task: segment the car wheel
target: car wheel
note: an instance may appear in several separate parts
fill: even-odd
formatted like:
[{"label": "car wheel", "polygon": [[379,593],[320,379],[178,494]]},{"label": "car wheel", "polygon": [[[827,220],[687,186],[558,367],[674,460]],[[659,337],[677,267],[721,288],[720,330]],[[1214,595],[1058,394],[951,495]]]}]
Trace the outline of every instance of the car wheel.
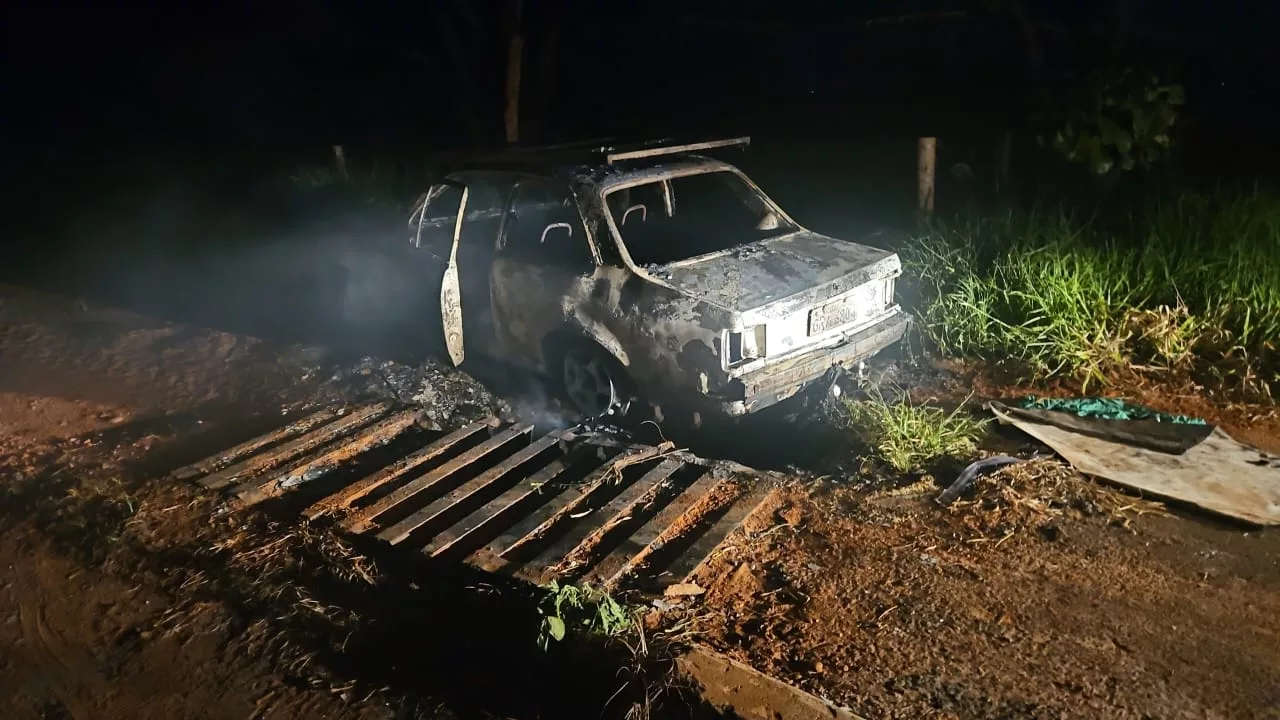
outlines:
[{"label": "car wheel", "polygon": [[629,383],[620,365],[601,350],[576,347],[565,352],[562,359],[561,378],[563,388],[569,400],[584,416],[593,418],[607,416],[620,417],[626,414],[632,401],[626,389]]}]

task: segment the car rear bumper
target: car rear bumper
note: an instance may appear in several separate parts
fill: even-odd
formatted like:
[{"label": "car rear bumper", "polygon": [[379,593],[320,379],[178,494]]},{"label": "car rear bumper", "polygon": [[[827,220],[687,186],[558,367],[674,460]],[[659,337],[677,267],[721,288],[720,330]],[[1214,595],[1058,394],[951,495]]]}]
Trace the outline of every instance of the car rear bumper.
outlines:
[{"label": "car rear bumper", "polygon": [[812,351],[754,371],[738,379],[745,389],[744,399],[717,403],[725,415],[738,416],[750,414],[776,404],[793,396],[837,366],[847,370],[903,338],[910,324],[910,316],[899,308],[873,325],[846,335],[837,344]]}]

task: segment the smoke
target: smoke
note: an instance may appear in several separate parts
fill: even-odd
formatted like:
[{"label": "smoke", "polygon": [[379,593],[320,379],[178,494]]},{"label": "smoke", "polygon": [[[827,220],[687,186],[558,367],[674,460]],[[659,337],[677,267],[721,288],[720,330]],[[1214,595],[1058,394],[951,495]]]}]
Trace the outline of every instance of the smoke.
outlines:
[{"label": "smoke", "polygon": [[145,223],[120,222],[77,233],[59,258],[46,251],[20,276],[9,279],[126,308],[159,319],[204,326],[279,342],[312,344],[364,354],[404,349],[406,338],[421,341],[430,335],[425,329],[438,314],[424,302],[422,269],[395,246],[404,239],[381,222],[334,230],[332,221],[304,223],[220,222],[198,233],[196,219],[183,215],[148,213]]},{"label": "smoke", "polygon": [[508,402],[509,414],[516,420],[533,423],[536,428],[548,431],[568,429],[577,425],[581,419],[580,415],[562,404],[549,390],[545,383],[537,379],[530,379],[522,390],[512,395]]},{"label": "smoke", "polygon": [[398,263],[389,255],[383,253],[343,249],[340,261],[342,274],[341,301],[343,319],[348,325],[383,324],[390,318],[423,317],[434,308],[414,305],[421,293],[414,290],[427,283],[426,278],[414,278],[404,263]]},{"label": "smoke", "polygon": [[[546,384],[509,369],[493,372],[468,358],[464,374],[429,358],[440,355],[439,278],[430,277],[432,266],[407,241],[403,216],[330,192],[293,193],[269,186],[270,177],[228,171],[216,182],[175,163],[158,162],[156,170],[127,160],[96,169],[93,192],[74,193],[78,200],[40,230],[41,242],[30,244],[22,263],[0,263],[7,280],[129,310],[151,318],[261,338],[281,349],[293,346],[323,349],[325,369],[355,394],[379,394],[425,408],[443,427],[484,409],[549,430],[574,427],[578,416],[561,404]],[[511,399],[508,404],[495,399],[486,386]]]}]

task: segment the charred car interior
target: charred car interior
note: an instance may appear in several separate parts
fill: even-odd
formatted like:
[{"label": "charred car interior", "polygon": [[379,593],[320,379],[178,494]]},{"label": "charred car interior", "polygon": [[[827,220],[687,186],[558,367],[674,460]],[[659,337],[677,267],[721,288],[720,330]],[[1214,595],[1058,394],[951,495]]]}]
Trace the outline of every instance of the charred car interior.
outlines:
[{"label": "charred car interior", "polygon": [[474,355],[486,356],[552,377],[583,415],[625,414],[639,405],[693,407],[696,411],[741,416],[783,401],[838,367],[850,368],[902,338],[909,318],[895,302],[894,287],[902,265],[894,252],[825,236],[802,227],[735,166],[706,155],[712,149],[748,145],[748,137],[682,145],[653,142],[625,148],[596,145],[517,150],[468,160],[426,191],[413,208],[408,228],[415,255],[428,267],[423,277],[433,298],[437,288],[445,345],[454,365]]}]

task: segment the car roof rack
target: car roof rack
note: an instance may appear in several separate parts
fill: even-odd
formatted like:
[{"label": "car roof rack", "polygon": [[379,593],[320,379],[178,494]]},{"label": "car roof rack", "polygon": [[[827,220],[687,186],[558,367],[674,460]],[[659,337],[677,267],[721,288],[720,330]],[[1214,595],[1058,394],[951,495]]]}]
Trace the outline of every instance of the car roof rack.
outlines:
[{"label": "car roof rack", "polygon": [[609,138],[563,143],[541,146],[516,146],[488,152],[459,154],[451,157],[458,165],[503,166],[610,165],[631,161],[635,161],[693,153],[704,150],[731,147],[744,147],[750,144],[750,136],[675,144],[672,138],[663,138],[617,145]]},{"label": "car roof rack", "polygon": [[594,139],[564,142],[551,144],[530,146],[520,145],[513,145],[498,152],[516,155],[527,153],[539,153],[543,152],[550,153],[562,151],[601,152],[610,148],[615,141],[615,137],[604,137]]},{"label": "car roof rack", "polygon": [[[745,146],[750,145],[750,136],[675,145],[656,145],[606,154],[605,160],[609,165],[621,161],[688,153],[719,148]],[[668,142],[666,139],[654,142]]]}]

